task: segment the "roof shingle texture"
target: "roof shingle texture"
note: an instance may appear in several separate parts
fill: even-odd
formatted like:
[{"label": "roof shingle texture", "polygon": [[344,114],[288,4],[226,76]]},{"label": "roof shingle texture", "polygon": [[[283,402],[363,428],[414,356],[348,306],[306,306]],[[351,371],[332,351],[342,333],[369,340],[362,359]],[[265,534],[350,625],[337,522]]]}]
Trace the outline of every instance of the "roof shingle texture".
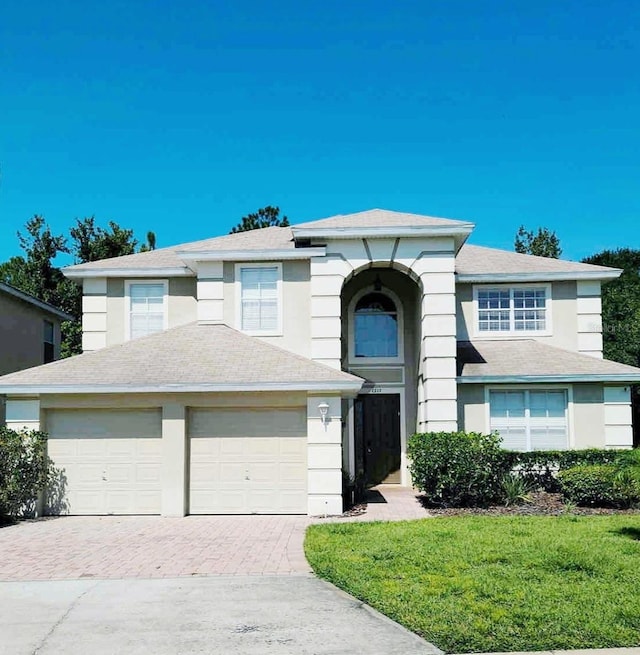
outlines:
[{"label": "roof shingle texture", "polygon": [[450,219],[379,209],[374,209],[345,215],[338,215],[292,226],[296,228],[360,228],[383,227],[409,227],[432,226],[445,226],[452,227],[469,225],[469,222]]},{"label": "roof shingle texture", "polygon": [[222,384],[252,385],[286,383],[358,383],[360,379],[241,333],[225,325],[203,325],[192,323],[156,334],[0,377],[0,394],[4,385],[65,385],[144,386]]},{"label": "roof shingle texture", "polygon": [[[176,252],[235,251],[293,250],[295,246],[291,227],[273,227],[236,233],[136,254],[76,265],[68,268],[74,271],[88,271],[100,269],[122,270],[124,277],[128,269],[147,269],[180,268],[188,270]],[[488,274],[605,272],[612,270],[605,267],[521,254],[513,252],[472,245],[463,245],[456,258],[456,270],[458,274],[475,275]],[[465,225],[463,221],[458,221],[383,210],[371,210],[363,212],[327,218],[294,226],[307,228],[390,227],[457,225]]]},{"label": "roof shingle texture", "polygon": [[160,249],[76,265],[68,268],[73,270],[118,269],[123,269],[123,273],[128,269],[185,268],[185,262],[175,253],[184,252],[251,250],[258,251],[272,249],[283,250],[295,248],[291,228],[274,226],[257,230],[246,231]]},{"label": "roof shingle texture", "polygon": [[636,378],[640,375],[640,369],[630,366],[562,349],[533,340],[510,340],[464,341],[458,343],[457,363],[459,376],[463,378],[481,376],[576,376],[580,375],[591,376],[606,376],[615,375]]},{"label": "roof shingle texture", "polygon": [[465,244],[460,250],[456,258],[456,273],[470,275],[499,273],[504,274],[513,274],[530,272],[535,273],[576,272],[604,272],[613,270],[606,267],[578,262],[529,255],[508,251],[473,245]]}]

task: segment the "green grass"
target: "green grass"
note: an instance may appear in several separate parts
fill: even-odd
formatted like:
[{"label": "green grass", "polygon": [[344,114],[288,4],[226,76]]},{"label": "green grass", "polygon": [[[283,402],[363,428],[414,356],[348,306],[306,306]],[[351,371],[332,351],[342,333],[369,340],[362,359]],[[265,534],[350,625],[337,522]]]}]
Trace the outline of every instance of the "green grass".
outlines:
[{"label": "green grass", "polygon": [[315,525],[309,528],[305,540],[305,553],[315,572],[450,653],[640,646],[640,515],[578,517],[569,515],[558,517],[471,517],[437,518],[396,523],[354,523]]}]

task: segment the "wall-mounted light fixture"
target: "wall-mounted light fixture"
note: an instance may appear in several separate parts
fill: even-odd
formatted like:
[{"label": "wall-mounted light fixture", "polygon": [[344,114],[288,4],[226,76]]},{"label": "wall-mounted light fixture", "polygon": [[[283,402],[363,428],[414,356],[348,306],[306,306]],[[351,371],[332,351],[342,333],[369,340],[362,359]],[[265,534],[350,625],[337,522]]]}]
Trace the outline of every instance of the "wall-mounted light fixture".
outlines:
[{"label": "wall-mounted light fixture", "polygon": [[327,419],[327,415],[329,407],[329,405],[325,402],[323,402],[318,405],[318,408],[322,424],[326,427]]}]

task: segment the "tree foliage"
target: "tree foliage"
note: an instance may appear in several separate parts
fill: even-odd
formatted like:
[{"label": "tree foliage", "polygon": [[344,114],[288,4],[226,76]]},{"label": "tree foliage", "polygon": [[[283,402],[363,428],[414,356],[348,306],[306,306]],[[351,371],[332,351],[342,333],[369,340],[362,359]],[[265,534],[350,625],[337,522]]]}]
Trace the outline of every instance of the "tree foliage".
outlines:
[{"label": "tree foliage", "polygon": [[285,227],[289,226],[289,222],[287,216],[280,217],[280,211],[279,207],[274,207],[269,205],[259,209],[255,212],[243,217],[240,223],[231,229],[230,233],[235,233],[275,226]]},{"label": "tree foliage", "polygon": [[640,366],[640,250],[623,248],[614,251],[606,250],[584,259],[586,263],[622,269],[622,274],[618,279],[607,282],[602,287],[602,309],[604,358],[635,366]]},{"label": "tree foliage", "polygon": [[[18,232],[18,241],[24,255],[14,257],[0,265],[0,280],[17,288],[72,315],[75,320],[63,322],[61,356],[65,357],[81,352],[81,313],[82,290],[77,284],[65,277],[55,261],[59,254],[70,254],[76,264],[125,255],[134,254],[138,245],[132,230],[122,228],[112,220],[106,229],[97,225],[94,216],[76,220],[75,225],[69,230],[70,242],[64,235],[54,235],[42,216],[37,215],[27,221],[24,232]],[[155,234],[149,231],[147,239],[139,251],[155,249]]]},{"label": "tree foliage", "polygon": [[559,239],[556,234],[545,227],[538,228],[537,232],[528,231],[522,224],[516,234],[514,242],[514,248],[516,252],[523,254],[527,254],[559,259],[562,253]]}]

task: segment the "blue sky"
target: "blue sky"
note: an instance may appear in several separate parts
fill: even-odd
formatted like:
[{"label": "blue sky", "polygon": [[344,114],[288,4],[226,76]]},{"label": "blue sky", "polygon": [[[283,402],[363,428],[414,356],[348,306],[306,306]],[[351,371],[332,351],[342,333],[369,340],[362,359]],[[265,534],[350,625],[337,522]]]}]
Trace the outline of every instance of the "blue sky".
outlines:
[{"label": "blue sky", "polygon": [[55,231],[66,231],[75,217],[94,215],[102,224],[111,219],[141,236],[153,228],[160,247],[226,233],[245,214],[267,204],[279,205],[294,223],[376,207],[470,220],[478,224],[471,242],[510,249],[518,225],[556,229],[567,258],[580,258],[605,248],[640,247],[640,5],[632,0],[425,1],[219,2],[49,0],[3,3],[0,14],[0,262],[19,251],[15,233],[33,213],[43,214]]}]

